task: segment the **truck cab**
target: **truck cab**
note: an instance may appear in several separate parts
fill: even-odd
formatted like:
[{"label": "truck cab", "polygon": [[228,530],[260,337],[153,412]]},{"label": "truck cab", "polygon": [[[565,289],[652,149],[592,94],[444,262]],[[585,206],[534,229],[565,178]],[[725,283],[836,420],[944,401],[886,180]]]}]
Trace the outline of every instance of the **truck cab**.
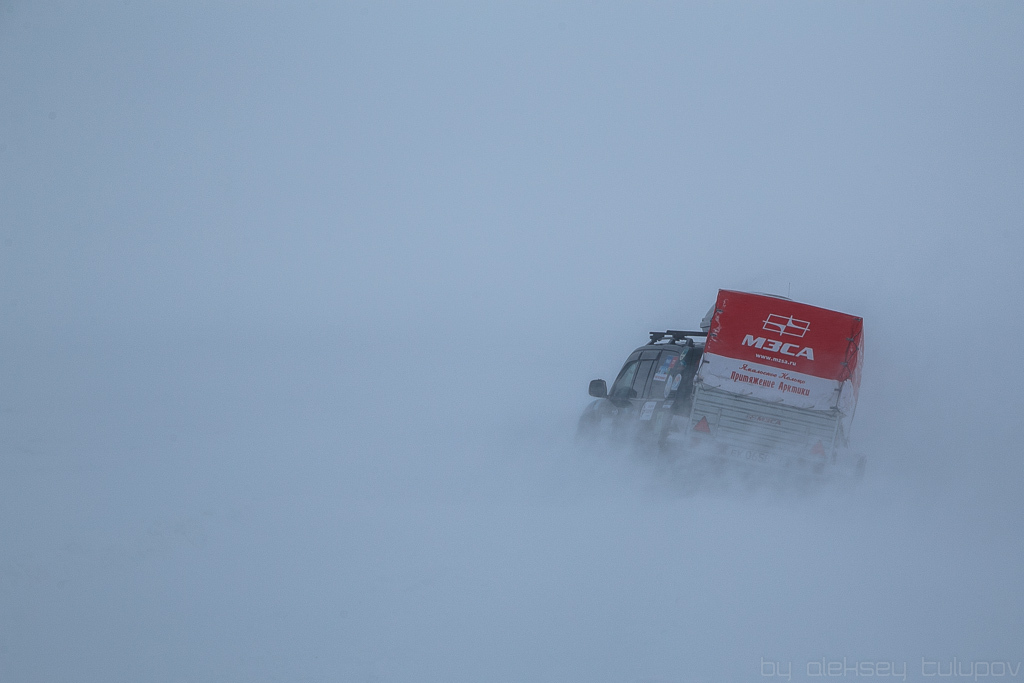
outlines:
[{"label": "truck cab", "polygon": [[577,433],[582,438],[603,438],[620,443],[634,441],[649,445],[657,445],[672,415],[689,415],[694,380],[705,345],[694,340],[704,332],[650,332],[651,342],[634,350],[627,358],[609,390],[604,380],[591,381],[590,393],[596,400],[589,404],[581,416]]}]

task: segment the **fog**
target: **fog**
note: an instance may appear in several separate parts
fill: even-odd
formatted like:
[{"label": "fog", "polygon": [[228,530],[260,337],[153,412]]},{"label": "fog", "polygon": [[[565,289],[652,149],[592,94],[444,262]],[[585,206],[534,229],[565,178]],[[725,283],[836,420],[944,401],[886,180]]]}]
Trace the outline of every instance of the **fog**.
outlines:
[{"label": "fog", "polygon": [[[418,5],[363,3],[3,3],[0,8],[0,680],[9,681],[569,681],[650,682],[809,680],[845,658],[844,678],[887,675],[914,681],[958,663],[958,678],[1024,677],[1024,473],[1020,444],[1024,275],[1024,7],[1010,2]],[[724,481],[693,487],[672,467],[626,453],[582,450],[572,438],[592,378],[610,379],[651,329],[693,329],[722,288],[770,292],[865,318],[866,358],[852,445],[869,463],[857,486],[735,487]]]}]

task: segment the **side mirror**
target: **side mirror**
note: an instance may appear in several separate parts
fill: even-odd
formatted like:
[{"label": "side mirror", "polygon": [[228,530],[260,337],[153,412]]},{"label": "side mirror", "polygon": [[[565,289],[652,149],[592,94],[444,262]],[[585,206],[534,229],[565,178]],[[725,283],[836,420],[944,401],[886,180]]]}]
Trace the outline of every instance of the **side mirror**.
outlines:
[{"label": "side mirror", "polygon": [[607,398],[608,395],[606,382],[602,379],[595,379],[590,382],[589,387],[589,395],[598,398]]}]

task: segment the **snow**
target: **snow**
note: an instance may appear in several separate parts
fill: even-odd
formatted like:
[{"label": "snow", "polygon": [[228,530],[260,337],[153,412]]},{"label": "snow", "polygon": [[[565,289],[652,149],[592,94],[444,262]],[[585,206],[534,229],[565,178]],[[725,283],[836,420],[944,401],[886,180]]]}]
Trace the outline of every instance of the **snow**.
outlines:
[{"label": "snow", "polygon": [[[0,232],[0,681],[600,681],[660,683],[763,680],[777,663],[804,681],[816,661],[906,665],[906,680],[923,680],[921,662],[1024,662],[1020,361],[1021,225],[1023,12],[1009,3],[965,8],[911,3],[846,6],[428,8],[218,7],[6,7],[0,32]],[[592,378],[612,376],[650,330],[693,328],[720,288],[772,292],[865,318],[867,350],[852,444],[869,458],[859,487],[740,486],[728,479],[694,483],[669,465],[628,454],[580,449],[571,438]]]}]

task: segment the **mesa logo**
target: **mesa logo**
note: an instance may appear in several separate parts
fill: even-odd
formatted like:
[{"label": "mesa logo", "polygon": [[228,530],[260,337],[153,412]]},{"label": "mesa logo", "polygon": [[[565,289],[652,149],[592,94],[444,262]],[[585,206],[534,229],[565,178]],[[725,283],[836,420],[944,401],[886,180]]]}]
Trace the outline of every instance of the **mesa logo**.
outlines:
[{"label": "mesa logo", "polygon": [[[764,337],[755,337],[750,334],[746,334],[741,344],[743,346],[750,346],[760,349],[793,357],[803,357],[813,361],[814,359],[813,350],[810,346],[801,348],[799,344],[786,343],[776,340],[768,340]],[[781,361],[781,359],[775,359]]]},{"label": "mesa logo", "polygon": [[810,323],[807,321],[797,320],[790,316],[784,316],[776,314],[769,314],[767,318],[763,323],[763,329],[769,331],[774,332],[782,336],[792,336],[800,338],[804,337],[809,330]]}]

